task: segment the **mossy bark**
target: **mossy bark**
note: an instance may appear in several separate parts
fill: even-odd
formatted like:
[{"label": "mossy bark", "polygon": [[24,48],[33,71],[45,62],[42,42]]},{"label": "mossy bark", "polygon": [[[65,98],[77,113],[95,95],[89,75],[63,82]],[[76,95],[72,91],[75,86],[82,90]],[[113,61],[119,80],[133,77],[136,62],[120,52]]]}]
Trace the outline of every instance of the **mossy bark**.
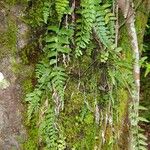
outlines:
[{"label": "mossy bark", "polygon": [[[143,45],[143,39],[147,22],[148,20],[150,9],[150,2],[147,0],[141,1],[140,5],[137,8],[136,6],[136,4],[140,4],[138,3],[140,2],[135,0],[136,13],[134,14],[136,15],[135,22],[138,39],[139,49],[140,47],[140,52],[142,55]],[[129,97],[127,96],[124,101],[124,105],[122,109],[120,106],[119,110],[120,109],[126,110],[124,115],[122,119],[123,121],[121,124],[122,132],[120,140],[121,140],[121,149],[123,149],[127,150],[128,148],[128,144],[130,143],[129,134],[130,130],[129,125],[128,115],[128,111],[130,99],[131,98],[129,93],[128,92]],[[130,38],[127,32],[127,28],[125,24],[124,25],[120,30],[120,34],[119,45],[123,48],[125,52],[124,57],[130,61],[128,62],[132,64],[132,58],[131,45]],[[125,22],[122,19],[121,19],[121,22]],[[126,92],[126,89],[122,90],[125,92]],[[120,16],[121,18],[122,18],[122,16]],[[122,91],[121,93],[123,93]]]},{"label": "mossy bark", "polygon": [[[112,137],[115,134],[112,131],[112,126],[106,125],[104,119],[99,125],[95,124],[95,120],[93,116],[95,115],[94,109],[97,101],[100,109],[100,113],[107,111],[104,107],[104,102],[106,98],[104,93],[97,93],[97,90],[95,89],[94,80],[103,80],[103,75],[100,76],[105,69],[105,65],[100,71],[96,69],[90,70],[89,66],[92,64],[92,59],[85,55],[80,62],[76,62],[72,69],[74,71],[71,80],[67,86],[66,93],[65,108],[64,112],[60,116],[60,121],[63,127],[68,145],[68,149],[80,147],[82,149],[92,150],[93,148],[98,149],[100,148],[108,150],[114,149],[117,150],[121,149],[127,150],[129,139],[127,138],[129,134],[128,113],[129,102],[130,98],[129,94],[126,89],[118,89],[118,95],[120,99],[118,106],[118,113],[119,115],[117,123],[114,123],[113,128],[119,135],[117,143],[114,144]],[[23,92],[28,93],[32,87],[32,78],[34,67],[32,63],[26,61],[26,54],[24,59],[27,64],[24,64],[22,58],[24,53],[20,52],[24,46],[17,46],[19,39],[24,39],[25,40],[30,37],[23,35],[18,37],[18,27],[23,24],[17,16],[15,10],[19,13],[23,11],[18,12],[15,7],[20,8],[20,5],[23,10],[25,6],[17,3],[17,2],[10,3],[10,1],[6,1],[9,3],[0,3],[0,7],[2,11],[0,13],[0,17],[3,21],[1,22],[0,35],[0,45],[1,49],[0,56],[1,60],[4,60],[4,58],[9,58],[7,59],[12,61],[8,61],[11,69],[9,70],[15,79],[15,86],[17,81],[19,87],[20,95],[17,103],[21,104],[21,100],[24,94]],[[136,15],[136,25],[138,36],[139,44],[142,50],[143,38],[146,24],[148,17],[148,13],[149,9],[148,1],[145,0],[142,4],[137,10]],[[120,34],[119,45],[123,48],[124,52],[123,58],[128,59],[128,63],[132,63],[131,54],[131,45],[129,37],[126,31],[126,27],[125,25],[120,29]],[[29,137],[27,142],[24,145],[23,149],[29,149],[33,150],[38,149],[35,141],[38,142],[37,135],[37,128],[33,119],[33,125],[30,125],[34,128],[29,129],[29,135],[32,137]],[[90,81],[90,85],[86,85],[92,89],[93,89],[93,93],[89,93],[85,96],[84,92],[88,91],[83,83],[78,80],[79,75],[86,75],[88,68],[92,73],[87,75],[88,77],[84,79],[84,82]],[[105,140],[106,142],[105,146],[101,146],[104,142]],[[105,117],[105,113],[100,117]],[[94,64],[95,69],[97,66],[97,64]],[[105,135],[102,134],[105,129]],[[116,145],[113,148],[112,145]],[[105,92],[107,93],[107,88]],[[29,43],[27,42],[25,45]],[[3,70],[5,69],[3,66]],[[104,137],[100,136],[103,135]]]},{"label": "mossy bark", "polygon": [[7,1],[3,0],[5,1],[0,1],[0,71],[4,76],[5,80],[9,83],[6,88],[0,87],[0,109],[2,114],[0,119],[2,128],[0,128],[0,149],[22,149],[22,145],[27,139],[27,134],[24,122],[25,122],[24,113],[26,112],[25,107],[23,104],[23,100],[25,95],[30,89],[32,86],[31,79],[34,68],[32,65],[28,65],[24,63],[23,58],[21,55],[24,47],[28,44],[29,38],[29,27],[24,23],[22,18],[25,8],[25,3],[20,1]]}]

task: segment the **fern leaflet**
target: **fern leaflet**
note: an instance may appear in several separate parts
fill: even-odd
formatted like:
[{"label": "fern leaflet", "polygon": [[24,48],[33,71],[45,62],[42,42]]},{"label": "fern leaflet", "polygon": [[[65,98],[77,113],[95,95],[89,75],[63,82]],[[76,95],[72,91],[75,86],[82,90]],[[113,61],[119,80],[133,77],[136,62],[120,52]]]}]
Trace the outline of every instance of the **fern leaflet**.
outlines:
[{"label": "fern leaflet", "polygon": [[64,14],[66,14],[67,11],[66,10],[69,6],[69,1],[67,0],[56,0],[55,2],[55,6],[58,16],[58,20],[61,21],[61,17],[62,18]]},{"label": "fern leaflet", "polygon": [[94,30],[97,35],[97,36],[101,42],[105,45],[106,48],[110,48],[113,43],[114,40],[113,40],[111,35],[113,34],[113,32],[111,33],[110,30],[107,25],[109,21],[109,17],[111,16],[109,12],[110,10],[107,8],[111,5],[107,5],[107,4],[102,6],[98,5],[97,6],[97,10],[95,23]]},{"label": "fern leaflet", "polygon": [[79,10],[79,14],[81,15],[81,18],[77,20],[78,28],[77,26],[76,42],[76,56],[81,56],[82,54],[82,50],[80,49],[85,49],[89,43],[91,34],[92,33],[92,29],[93,23],[95,19],[95,1],[93,0],[94,1],[88,0],[81,0],[81,10]]},{"label": "fern leaflet", "polygon": [[38,111],[38,107],[39,109],[42,94],[42,91],[40,89],[36,88],[34,91],[28,94],[27,93],[26,100],[29,104],[28,111],[28,121],[30,121],[32,117],[33,113],[39,112]]}]

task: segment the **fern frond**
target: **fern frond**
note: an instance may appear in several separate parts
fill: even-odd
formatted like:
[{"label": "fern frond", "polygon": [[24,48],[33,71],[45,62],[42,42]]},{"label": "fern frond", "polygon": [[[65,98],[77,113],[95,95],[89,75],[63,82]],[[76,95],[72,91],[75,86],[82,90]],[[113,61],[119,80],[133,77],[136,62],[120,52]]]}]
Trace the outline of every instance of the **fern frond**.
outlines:
[{"label": "fern frond", "polygon": [[[58,144],[58,150],[65,150],[66,148],[66,143],[65,138],[62,133],[59,133],[59,138],[57,142]],[[60,132],[61,132],[61,131],[60,130]]]},{"label": "fern frond", "polygon": [[111,5],[102,5],[104,6],[97,5],[97,10],[95,23],[94,30],[97,36],[102,43],[103,44],[104,44],[106,48],[110,48],[114,41],[112,37],[112,34],[114,37],[113,33],[114,35],[114,31],[113,30],[115,29],[109,29],[108,24],[110,21],[110,19],[112,15],[110,12],[109,7]]},{"label": "fern frond", "polygon": [[82,54],[82,49],[84,49],[88,46],[86,45],[89,44],[90,38],[92,31],[93,21],[94,23],[96,12],[95,7],[95,3],[97,3],[93,0],[94,1],[88,0],[81,0],[81,11],[80,9],[79,13],[81,16],[82,17],[77,20],[78,28],[77,26],[76,42],[76,56],[81,56]]},{"label": "fern frond", "polygon": [[68,77],[66,73],[65,74],[65,70],[61,67],[54,67],[52,72],[50,76],[51,76],[51,80],[54,91],[57,92],[57,93],[59,96],[60,101],[63,101],[64,97],[64,88],[67,77]]},{"label": "fern frond", "polygon": [[48,34],[47,33],[46,39],[46,43],[47,43],[45,48],[47,51],[48,56],[53,57],[55,54],[55,56],[59,54],[58,53],[62,54],[63,53],[68,54],[71,50],[68,46],[70,42],[69,41],[69,40],[72,35],[72,30],[63,28],[60,31],[58,27],[54,26],[50,26],[48,29],[48,31],[54,32],[54,35]]},{"label": "fern frond", "polygon": [[46,43],[45,52],[47,57],[49,61],[49,64],[52,69],[50,74],[48,78],[50,81],[52,86],[53,94],[53,99],[55,103],[56,107],[55,112],[58,114],[61,108],[62,109],[63,107],[64,93],[64,89],[65,83],[67,79],[67,75],[65,72],[64,68],[59,66],[61,58],[59,57],[63,54],[68,54],[70,53],[69,42],[70,44],[69,40],[72,35],[72,31],[69,29],[62,28],[61,31],[58,27],[54,26],[49,26],[51,27],[48,27],[49,34],[47,34],[46,39],[47,40],[45,40],[47,44]]},{"label": "fern frond", "polygon": [[30,121],[32,117],[33,114],[37,113],[40,105],[41,100],[42,92],[40,89],[36,88],[34,91],[28,94],[27,95],[25,100],[29,103],[28,112],[28,121]]},{"label": "fern frond", "polygon": [[[105,18],[105,22],[107,26],[109,29],[111,37],[114,41],[115,37],[115,23],[116,17],[115,16],[111,11],[110,7],[111,5],[106,6],[108,7],[102,7],[104,8],[108,8],[106,9],[105,10],[106,13]],[[103,6],[105,6],[104,4]]]},{"label": "fern frond", "polygon": [[39,64],[37,64],[36,68],[35,72],[36,70],[36,78],[39,80],[37,80],[38,82],[37,87],[40,89],[46,90],[48,88],[50,91],[51,89],[50,79],[50,75],[52,71],[52,70],[49,63],[47,61],[43,60],[44,61],[39,62]]},{"label": "fern frond", "polygon": [[46,143],[46,148],[51,149],[57,149],[57,133],[55,123],[55,118],[54,113],[51,108],[48,108],[44,118],[41,122],[39,129],[39,133],[41,137],[42,136],[43,141]]},{"label": "fern frond", "polygon": [[47,23],[48,19],[51,13],[51,3],[49,1],[45,1],[47,2],[44,2],[43,7],[43,17],[44,23],[48,24]]},{"label": "fern frond", "polygon": [[62,18],[65,13],[66,15],[66,11],[69,6],[69,1],[67,0],[56,0],[55,2],[55,6],[58,16],[58,20],[61,21],[61,17]]},{"label": "fern frond", "polygon": [[32,3],[34,5],[30,8],[27,20],[29,24],[33,27],[35,27],[42,26],[45,22],[47,25],[47,22],[51,15],[53,10],[52,8],[53,2],[52,0],[47,0],[41,1],[42,0],[37,0]]}]

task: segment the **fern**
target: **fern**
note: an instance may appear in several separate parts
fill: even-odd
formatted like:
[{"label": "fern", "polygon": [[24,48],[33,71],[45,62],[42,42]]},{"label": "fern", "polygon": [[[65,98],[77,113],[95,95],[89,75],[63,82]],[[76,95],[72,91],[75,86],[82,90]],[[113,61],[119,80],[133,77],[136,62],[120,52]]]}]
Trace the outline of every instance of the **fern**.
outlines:
[{"label": "fern", "polygon": [[147,109],[141,106],[137,107],[139,106],[136,104],[132,104],[131,103],[132,107],[130,107],[130,111],[131,127],[131,132],[133,137],[132,138],[131,146],[136,150],[144,150],[148,149],[145,147],[149,144],[146,143],[147,139],[147,138],[143,133],[144,130],[142,129],[141,128],[138,124],[140,122],[147,122],[145,123],[149,122],[148,120],[144,118],[139,116],[140,115],[136,113],[137,111],[135,110],[145,110]]},{"label": "fern", "polygon": [[[52,74],[51,72],[51,79],[53,90],[54,92],[53,97],[57,106],[58,109],[59,107],[60,102],[62,102],[62,108],[63,108],[64,92],[64,88],[67,77],[67,74],[66,74],[64,69],[61,67],[55,67],[53,70]],[[59,112],[59,108],[58,111],[56,112]]]},{"label": "fern", "polygon": [[51,31],[55,32],[56,35],[52,36],[48,34],[47,33],[46,40],[46,44],[47,42],[45,49],[44,49],[47,59],[44,59],[37,65],[36,70],[36,76],[38,80],[37,79],[38,82],[36,86],[37,88],[36,90],[29,94],[28,94],[26,99],[29,103],[29,118],[31,118],[31,115],[36,108],[39,104],[40,99],[41,95],[41,90],[45,90],[45,91],[49,89],[52,93],[53,91],[53,97],[58,109],[61,103],[63,104],[60,106],[63,106],[64,92],[64,88],[65,82],[67,78],[67,75],[64,70],[63,67],[58,67],[59,63],[58,59],[58,55],[61,54],[66,53],[67,55],[70,51],[69,47],[67,47],[68,42],[69,43],[67,34],[70,35],[70,34],[69,30],[65,29],[61,29],[63,30],[59,31],[60,30],[56,27],[49,27],[49,31]]},{"label": "fern", "polygon": [[[110,149],[117,148],[118,139],[121,132],[115,128],[122,126],[121,121],[116,120],[123,114],[119,114],[122,109],[121,107],[117,110],[121,98],[117,89],[128,90],[132,96],[132,87],[134,87],[131,63],[127,60],[122,59],[124,53],[120,47],[116,47],[114,39],[115,39],[115,14],[112,13],[112,0],[107,0],[103,1],[99,0],[80,0],[80,2],[65,0],[46,0],[42,1],[38,0],[32,4],[37,7],[30,9],[29,17],[31,15],[31,24],[35,27],[42,27],[42,31],[46,31],[46,35],[40,36],[45,38],[41,43],[44,45],[41,61],[36,66],[35,72],[36,72],[37,83],[34,90],[25,97],[29,105],[28,110],[28,120],[30,121],[35,114],[39,115],[38,126],[40,123],[39,133],[41,144],[47,150],[60,150],[71,149],[71,147],[75,147],[75,149],[91,149],[95,147],[97,149]],[[78,119],[77,113],[79,112],[81,107],[74,108],[75,111],[64,109],[62,116],[60,113],[64,106],[64,101],[65,87],[68,76],[67,71],[80,76],[79,82],[80,88],[77,89],[78,94],[72,97],[73,101],[65,106],[71,106],[77,104],[83,104],[79,99],[84,99],[86,106],[92,113],[83,121],[83,117]],[[139,116],[138,115],[134,105],[131,110],[131,122],[133,139],[132,143],[135,150],[144,150],[146,145],[146,139],[138,125],[138,121],[147,121]],[[73,124],[77,120],[83,125],[81,127],[78,123],[73,127],[78,127],[80,130],[67,130],[67,134],[71,132],[77,137],[79,133],[83,132],[81,139],[88,141],[96,137],[96,143],[88,145],[87,144],[75,142],[73,146],[71,142],[67,144],[61,127],[62,123],[66,127],[71,126],[68,120],[63,118],[66,115],[75,115],[77,119],[73,120]],[[95,114],[96,120],[102,127],[97,134],[91,136],[90,126],[82,128],[85,124],[93,126],[94,124],[92,114]],[[72,66],[66,68],[66,56],[70,58],[74,58],[72,49],[75,49],[75,57],[81,57],[82,64],[76,65],[78,64],[71,63]],[[67,91],[72,91],[77,84],[72,80]],[[76,19],[76,26],[74,29],[76,33],[74,38],[72,29],[69,28]],[[70,15],[68,15],[71,11],[68,5],[72,5],[72,10],[79,9]],[[73,139],[72,134],[68,136],[67,142],[68,141]],[[100,145],[98,140],[101,133],[102,139]],[[113,128],[112,122],[118,126]],[[66,29],[64,22],[68,25]],[[127,95],[123,93],[126,100]],[[103,95],[103,99],[98,99]],[[95,96],[95,101],[91,100]],[[110,129],[106,126],[110,124]],[[106,133],[110,133],[108,138]],[[63,19],[66,14],[66,20]],[[80,56],[85,54],[83,58]],[[83,133],[87,131],[87,135]],[[94,76],[91,81],[91,76]],[[64,119],[66,123],[61,120]]]},{"label": "fern", "polygon": [[105,10],[106,13],[105,18],[105,22],[110,31],[111,39],[112,37],[113,41],[114,43],[115,35],[115,22],[116,18],[112,12],[111,11],[111,5],[110,4],[106,4],[102,6]]},{"label": "fern", "polygon": [[[136,136],[137,141],[137,145],[136,145],[138,150],[144,150],[148,149],[146,148],[148,144],[147,143],[147,139],[148,141],[147,137],[143,134],[143,131],[145,130],[141,129],[142,128],[138,125],[137,130],[138,128],[137,138]],[[144,122],[148,123],[149,121],[146,119],[142,117],[138,116],[137,119],[138,123],[140,122]],[[146,108],[142,106],[139,106],[137,107],[138,111],[141,110],[148,110]]]},{"label": "fern", "polygon": [[33,27],[36,27],[41,26],[45,23],[46,25],[49,17],[50,19],[50,17],[52,13],[52,7],[53,3],[52,0],[48,0],[40,1],[42,0],[38,0],[33,3],[32,4],[31,8],[28,9],[30,9],[29,11],[27,20],[29,24]]},{"label": "fern", "polygon": [[143,134],[143,130],[139,127],[139,130],[137,136],[137,146],[136,144],[137,150],[147,150],[147,148],[146,148],[148,144],[147,145],[147,140],[148,140],[146,136]]},{"label": "fern", "polygon": [[[30,121],[32,117],[32,115],[37,113],[42,104],[42,96],[47,93],[48,90],[51,94],[45,96],[50,100],[53,100],[55,104],[55,115],[58,115],[61,108],[62,110],[63,106],[64,94],[64,89],[65,83],[67,79],[67,74],[66,74],[61,62],[61,58],[62,54],[69,54],[70,50],[68,46],[69,42],[69,39],[72,35],[72,31],[69,29],[62,28],[61,31],[58,27],[54,26],[50,26],[46,35],[45,40],[46,44],[44,50],[44,56],[43,60],[38,63],[36,67],[36,72],[37,84],[35,90],[27,95],[26,97],[26,101],[27,101],[29,105],[28,110],[28,120]],[[61,150],[63,150],[65,146],[65,143],[63,138],[61,137],[59,138],[56,132],[56,128],[54,125],[55,122],[54,115],[47,107],[47,111],[45,115],[44,113],[44,120],[41,124],[40,129],[40,133],[43,137],[46,144],[46,148],[51,148],[56,149],[57,147]],[[58,143],[57,139],[59,139]],[[49,96],[51,95],[52,97]],[[43,101],[44,103],[44,98]]]},{"label": "fern", "polygon": [[55,0],[55,6],[58,16],[58,20],[61,21],[61,19],[63,16],[63,15],[67,13],[67,9],[69,6],[69,1],[67,0]]},{"label": "fern", "polygon": [[50,79],[50,75],[52,71],[52,68],[50,66],[48,61],[44,60],[42,61],[40,61],[39,64],[37,64],[35,72],[36,70],[36,76],[38,83],[36,86],[40,89],[44,90],[48,90],[52,91],[51,88],[52,88],[51,86]]},{"label": "fern", "polygon": [[36,111],[37,113],[40,105],[41,100],[42,92],[40,89],[36,88],[34,91],[28,94],[27,93],[26,100],[29,104],[28,111],[28,121],[30,121],[32,117],[32,115],[36,113]]},{"label": "fern", "polygon": [[43,19],[45,24],[47,24],[48,19],[51,13],[51,8],[50,10],[51,6],[51,3],[49,2],[44,2],[43,6],[44,4],[43,9]]},{"label": "fern", "polygon": [[65,139],[61,130],[60,131],[58,126],[57,128],[56,120],[56,116],[55,118],[54,111],[51,109],[53,108],[47,108],[47,111],[44,116],[45,116],[43,120],[41,121],[39,129],[39,133],[46,145],[45,149],[62,150],[64,150],[66,148],[66,144]]},{"label": "fern", "polygon": [[79,10],[79,14],[81,15],[81,19],[80,17],[77,21],[78,28],[77,26],[76,42],[76,56],[81,56],[82,54],[82,49],[84,49],[88,46],[86,45],[89,44],[90,38],[92,31],[93,22],[94,22],[96,13],[95,6],[96,3],[95,0],[91,1],[92,0],[81,0],[81,10]]},{"label": "fern", "polygon": [[[53,33],[57,35],[51,36],[49,33],[46,37],[46,43],[47,43],[45,48],[45,52],[49,60],[49,63],[52,68],[52,71],[50,75],[50,79],[52,84],[53,92],[53,97],[58,109],[57,108],[57,112],[59,112],[60,102],[63,102],[64,96],[64,88],[65,82],[67,78],[67,74],[65,72],[64,68],[60,66],[58,66],[59,64],[59,55],[64,54],[69,54],[70,50],[69,46],[68,48],[69,40],[68,36],[69,37],[72,35],[70,30],[65,28],[60,30],[57,27],[53,26],[52,28],[52,26],[48,28],[49,32],[55,32]],[[63,108],[63,103],[62,106]]]},{"label": "fern", "polygon": [[41,135],[44,142],[45,140],[46,146],[47,149],[52,149],[56,150],[57,148],[57,134],[55,122],[55,117],[53,112],[51,108],[48,108],[47,112],[46,112],[45,116],[40,125],[39,131],[40,137]]},{"label": "fern", "polygon": [[111,32],[107,25],[109,21],[110,17],[109,19],[110,15],[108,7],[111,5],[107,5],[107,4],[102,6],[98,5],[97,6],[97,10],[95,23],[94,30],[97,36],[102,43],[103,44],[104,44],[106,48],[110,48],[111,46],[112,44],[113,46],[113,40],[111,34],[114,34],[112,33]]}]

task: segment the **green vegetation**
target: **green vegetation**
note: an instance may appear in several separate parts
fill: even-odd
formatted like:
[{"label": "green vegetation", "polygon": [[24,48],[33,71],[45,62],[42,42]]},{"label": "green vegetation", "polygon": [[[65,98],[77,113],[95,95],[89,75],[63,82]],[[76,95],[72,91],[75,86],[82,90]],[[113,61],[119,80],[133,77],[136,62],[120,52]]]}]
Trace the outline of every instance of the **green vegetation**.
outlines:
[{"label": "green vegetation", "polygon": [[[128,92],[132,91],[133,81],[131,69],[132,60],[130,52],[130,48],[126,49],[126,45],[121,48],[115,46],[114,42],[115,34],[114,23],[115,25],[115,16],[111,11],[111,4],[104,4],[97,1],[81,1],[79,10],[77,10],[78,17],[77,24],[73,24],[68,20],[63,20],[63,15],[67,19],[72,15],[70,10],[69,12],[68,2],[64,0],[64,3],[59,1],[51,3],[45,2],[35,3],[35,7],[40,15],[38,15],[34,12],[30,11],[37,20],[29,18],[29,22],[36,27],[41,26],[42,25],[46,32],[43,38],[44,43],[43,56],[36,69],[37,84],[34,91],[28,94],[26,100],[29,104],[28,111],[28,121],[32,120],[32,116],[39,115],[40,126],[39,135],[42,139],[41,144],[47,149],[65,149],[66,147],[76,149],[92,149],[95,147],[105,149],[120,149],[117,145],[118,137],[116,136],[122,132],[115,128],[116,132],[114,135],[113,131],[114,129],[111,124],[110,119],[120,128],[127,114],[126,110],[128,103]],[[122,52],[126,57],[123,59],[119,56]],[[75,32],[75,41],[73,38],[73,29]],[[105,115],[108,115],[110,120],[106,120]],[[103,135],[106,141],[106,142],[101,141]],[[77,56],[77,60],[74,59],[73,55]],[[66,59],[70,56],[71,62]],[[58,19],[53,19],[55,14]],[[126,50],[123,53],[122,48]],[[139,146],[143,147],[141,142]],[[70,72],[67,76],[66,72]],[[131,87],[127,91],[125,89]],[[116,92],[120,89],[120,93]],[[100,41],[102,45],[99,45]],[[102,119],[98,118],[101,116]]]},{"label": "green vegetation", "polygon": [[[103,1],[95,0],[84,0],[78,1],[74,4],[68,0],[35,0],[24,0],[20,2],[27,5],[24,21],[29,24],[33,32],[32,35],[31,43],[18,53],[21,57],[21,64],[12,59],[12,69],[20,78],[25,101],[27,105],[27,111],[24,117],[29,139],[23,145],[23,150],[36,150],[40,149],[47,150],[63,150],[67,149],[76,150],[119,150],[123,147],[127,150],[130,144],[137,150],[144,150],[146,146],[146,138],[140,130],[138,124],[139,121],[147,121],[146,119],[138,116],[134,108],[143,110],[143,107],[135,106],[133,99],[135,87],[133,72],[133,67],[134,59],[131,51],[132,47],[131,39],[127,30],[128,27],[124,25],[119,31],[119,39],[117,39],[116,26],[117,17],[116,8],[112,0]],[[8,29],[5,33],[0,34],[0,45],[2,45],[2,49],[0,53],[0,57],[6,55],[5,49],[12,49],[8,52],[16,53],[17,33],[17,28],[14,20],[9,18]],[[142,12],[137,12],[136,25],[140,45],[142,48],[144,30],[147,19]],[[130,131],[133,136],[133,143],[128,141],[124,137],[130,137]],[[119,12],[119,24],[124,21],[123,15]],[[21,1],[7,1],[8,4],[13,5]],[[142,15],[144,23],[139,22]],[[22,65],[25,69],[20,72]],[[141,36],[141,29],[143,34]]]},{"label": "green vegetation", "polygon": [[[16,32],[17,34],[17,29],[15,20],[12,19],[14,18],[9,18],[8,16],[7,21],[8,19],[8,24],[6,28],[7,28],[7,31],[1,32],[0,35],[0,43],[2,47],[1,50],[0,54],[0,58],[1,58],[5,55],[8,55],[8,52],[14,54],[16,51],[16,45],[17,41],[16,37],[17,39]],[[9,51],[6,51],[6,49],[9,49]]]}]

